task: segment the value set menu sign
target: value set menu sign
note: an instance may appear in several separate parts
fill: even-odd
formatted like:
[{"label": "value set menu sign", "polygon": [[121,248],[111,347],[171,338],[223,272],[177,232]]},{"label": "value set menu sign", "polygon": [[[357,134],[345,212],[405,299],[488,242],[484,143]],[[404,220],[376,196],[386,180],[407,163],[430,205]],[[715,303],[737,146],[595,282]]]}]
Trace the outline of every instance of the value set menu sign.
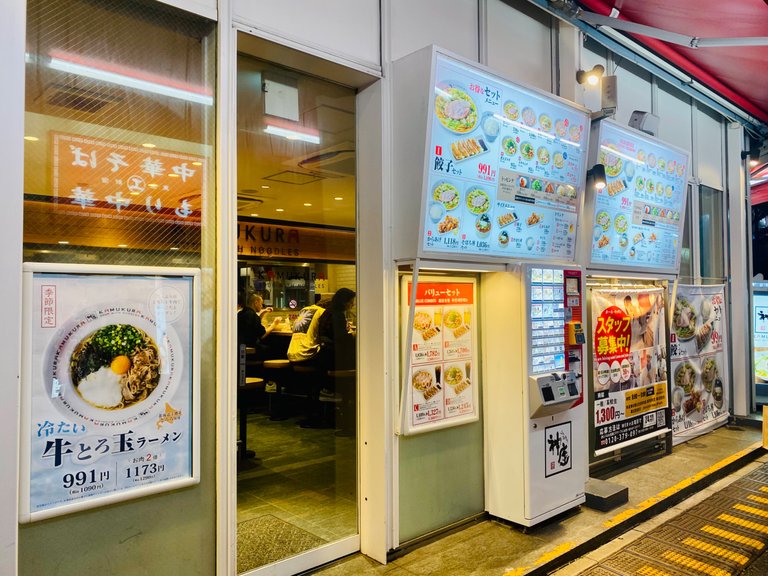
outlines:
[{"label": "value set menu sign", "polygon": [[727,357],[725,293],[723,285],[704,286],[678,285],[671,326],[672,326],[670,353],[673,376],[671,396],[673,440],[675,444],[693,438],[709,431],[728,420],[728,366]]},{"label": "value set menu sign", "polygon": [[422,245],[423,251],[447,254],[490,255],[511,258],[574,260],[576,231],[585,169],[589,119],[584,111],[557,100],[506,82],[496,77],[437,54],[434,93],[431,99],[431,118],[427,154],[427,170]]},{"label": "value set menu sign", "polygon": [[591,264],[595,266],[669,271],[678,269],[681,237],[685,210],[688,154],[607,120],[600,122],[597,162],[604,165],[607,184],[604,189],[596,191],[591,249]]},{"label": "value set menu sign", "polygon": [[593,377],[594,387],[593,412],[595,431],[595,453],[600,454],[640,440],[646,436],[667,429],[667,389],[664,298],[662,289],[651,288],[644,290],[592,290]]},{"label": "value set menu sign", "polygon": [[404,432],[417,432],[478,420],[478,389],[476,375],[476,285],[474,281],[419,281],[416,286],[416,295],[413,322],[408,324],[408,315],[413,287],[412,282],[404,280],[403,311],[404,341],[410,341],[406,390],[403,399],[405,403]]},{"label": "value set menu sign", "polygon": [[199,472],[198,391],[199,346],[195,328],[199,305],[199,271],[180,269],[117,269],[97,266],[90,267],[27,265],[25,271],[23,395],[20,521],[28,522],[198,482]]}]

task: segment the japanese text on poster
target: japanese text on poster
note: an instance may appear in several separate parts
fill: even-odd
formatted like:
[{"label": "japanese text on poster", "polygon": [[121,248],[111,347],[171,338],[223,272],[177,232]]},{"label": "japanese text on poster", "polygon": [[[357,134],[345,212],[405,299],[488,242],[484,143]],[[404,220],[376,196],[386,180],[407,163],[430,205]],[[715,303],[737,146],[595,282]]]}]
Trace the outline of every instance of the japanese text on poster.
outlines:
[{"label": "japanese text on poster", "polygon": [[728,419],[728,371],[725,320],[726,316],[724,290],[724,285],[695,286],[691,285],[678,285],[672,317],[670,341],[671,366],[673,378],[671,392],[673,443],[677,444],[711,430]]},{"label": "japanese text on poster", "polygon": [[584,111],[553,98],[522,88],[480,71],[438,55],[431,122],[431,138],[427,149],[428,173],[425,195],[424,250],[455,254],[482,254],[543,260],[574,260],[575,239],[586,155],[588,116]]},{"label": "japanese text on poster", "polygon": [[406,329],[403,336],[412,336],[408,362],[409,368],[407,392],[407,425],[411,430],[431,424],[436,426],[462,423],[477,418],[477,386],[474,374],[476,361],[475,330],[475,282],[449,281],[442,282],[424,281],[417,284],[413,325],[407,326],[407,315],[413,287],[412,283],[407,282],[407,289],[403,291],[403,306]]},{"label": "japanese text on poster", "polygon": [[196,407],[192,405],[196,377],[194,323],[197,273],[156,276],[42,272],[27,270],[26,320],[31,336],[28,351],[30,371],[25,374],[25,405],[22,430],[24,483],[21,520],[39,519],[130,497],[138,490],[148,493],[194,482],[197,438],[193,437]]},{"label": "japanese text on poster", "polygon": [[595,451],[603,451],[617,445],[637,440],[666,428],[668,403],[667,392],[665,318],[663,293],[661,288],[651,288],[643,290],[592,290],[593,379],[594,385],[593,411],[595,430]]}]

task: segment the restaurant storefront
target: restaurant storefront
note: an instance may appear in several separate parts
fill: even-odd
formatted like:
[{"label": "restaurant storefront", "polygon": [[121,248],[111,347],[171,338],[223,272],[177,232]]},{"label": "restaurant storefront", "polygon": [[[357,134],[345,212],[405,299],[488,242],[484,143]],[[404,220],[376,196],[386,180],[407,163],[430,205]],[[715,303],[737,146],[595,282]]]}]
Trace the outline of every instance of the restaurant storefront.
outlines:
[{"label": "restaurant storefront", "polygon": [[[612,119],[625,126],[634,110],[649,110],[663,119],[656,137],[690,153],[686,226],[682,236],[680,282],[729,285],[731,317],[742,317],[748,305],[735,295],[748,293],[748,261],[743,259],[746,219],[736,218],[744,196],[744,131],[678,88],[582,36],[579,31],[525,0],[411,3],[404,0],[313,3],[130,0],[113,7],[84,0],[14,1],[2,27],[0,59],[8,64],[8,107],[0,113],[7,130],[0,142],[7,168],[8,200],[0,214],[3,245],[0,267],[7,278],[0,307],[9,327],[1,338],[0,369],[8,400],[0,410],[0,460],[15,463],[22,436],[43,431],[42,420],[20,430],[15,404],[27,402],[17,386],[19,360],[26,351],[18,302],[29,299],[22,287],[22,262],[45,266],[68,265],[83,274],[125,271],[199,270],[198,359],[191,365],[200,389],[188,388],[200,415],[189,440],[190,483],[149,494],[122,489],[122,497],[18,523],[19,494],[34,481],[26,464],[0,469],[3,485],[20,487],[0,496],[0,548],[18,552],[0,557],[0,573],[81,573],[296,574],[358,551],[377,561],[487,511],[484,463],[483,365],[479,352],[466,362],[464,388],[475,383],[474,416],[452,426],[412,435],[402,433],[400,405],[409,283],[419,265],[400,251],[411,208],[420,206],[422,181],[402,181],[404,172],[422,171],[397,131],[403,101],[396,92],[394,64],[431,44],[520,85],[599,111],[599,92],[576,83],[576,71],[600,64],[616,73],[620,100]],[[303,311],[345,289],[357,294],[346,318],[355,331],[356,365],[345,371],[296,369],[286,354]],[[481,266],[434,264],[427,281],[473,287],[452,330],[468,329],[478,351],[505,328],[483,329],[494,321],[485,272],[500,272]],[[243,394],[237,328],[238,293],[259,295],[276,327],[269,337],[270,357],[243,357],[248,376],[263,381]],[[749,334],[737,332],[730,342],[730,382],[751,382]],[[748,387],[732,387],[730,414],[748,416],[751,406]],[[62,426],[49,441],[85,443],[87,421],[82,436]],[[447,327],[444,311],[422,301],[435,325]],[[125,301],[118,286],[103,292],[103,303]],[[172,425],[179,407],[170,406],[157,425]],[[308,378],[324,392],[323,402],[302,387]],[[527,49],[509,52],[510,34]]]}]

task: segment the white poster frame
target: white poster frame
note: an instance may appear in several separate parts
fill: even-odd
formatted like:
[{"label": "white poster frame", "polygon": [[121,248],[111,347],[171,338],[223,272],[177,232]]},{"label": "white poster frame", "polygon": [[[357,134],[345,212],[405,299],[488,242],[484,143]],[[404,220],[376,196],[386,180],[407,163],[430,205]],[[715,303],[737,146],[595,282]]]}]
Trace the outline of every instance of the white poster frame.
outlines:
[{"label": "white poster frame", "polygon": [[[20,443],[19,522],[24,523],[33,522],[198,484],[200,480],[200,312],[201,300],[200,269],[194,268],[25,263],[23,269],[22,326],[22,361],[20,407]],[[35,327],[32,321],[35,309],[33,291],[34,279],[37,274],[77,277],[78,281],[87,282],[90,277],[102,281],[113,276],[116,284],[130,277],[183,279],[189,283],[191,300],[186,311],[188,336],[191,341],[191,350],[184,350],[184,354],[189,356],[189,376],[179,382],[179,388],[186,385],[190,406],[188,429],[191,436],[183,443],[189,456],[187,465],[188,473],[181,477],[163,480],[133,488],[119,488],[104,495],[52,506],[35,512],[31,508],[31,493],[33,480],[31,473],[31,438],[30,433],[33,414],[33,338]],[[116,291],[105,295],[105,302],[115,295]]]},{"label": "white poster frame", "polygon": [[[416,265],[413,274],[404,274],[400,280],[400,338],[403,354],[401,362],[401,384],[399,404],[399,416],[396,423],[396,433],[405,436],[428,432],[478,421],[480,417],[478,367],[479,358],[477,326],[478,302],[478,284],[475,277],[440,275],[420,275]],[[467,378],[471,383],[473,408],[471,413],[459,416],[437,420],[433,422],[415,425],[409,417],[411,407],[413,403],[413,388],[411,384],[411,348],[413,341],[413,326],[416,304],[416,286],[424,282],[433,283],[460,283],[472,285],[473,301],[471,307],[471,317],[474,325],[470,331],[472,348],[470,357],[471,369]],[[408,284],[412,284],[411,298],[408,297]]]}]

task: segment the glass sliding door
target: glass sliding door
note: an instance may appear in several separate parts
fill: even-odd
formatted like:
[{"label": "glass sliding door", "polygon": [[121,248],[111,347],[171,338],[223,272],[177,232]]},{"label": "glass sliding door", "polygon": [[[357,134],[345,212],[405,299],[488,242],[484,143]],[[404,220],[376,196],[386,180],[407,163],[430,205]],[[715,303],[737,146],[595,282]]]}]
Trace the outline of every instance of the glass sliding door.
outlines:
[{"label": "glass sliding door", "polygon": [[242,35],[237,62],[237,164],[238,298],[242,306],[238,312],[238,356],[244,377],[238,390],[237,573],[245,573],[337,543],[358,534],[356,415],[357,411],[356,328],[356,131],[355,90],[260,59],[258,54],[244,52]]}]

